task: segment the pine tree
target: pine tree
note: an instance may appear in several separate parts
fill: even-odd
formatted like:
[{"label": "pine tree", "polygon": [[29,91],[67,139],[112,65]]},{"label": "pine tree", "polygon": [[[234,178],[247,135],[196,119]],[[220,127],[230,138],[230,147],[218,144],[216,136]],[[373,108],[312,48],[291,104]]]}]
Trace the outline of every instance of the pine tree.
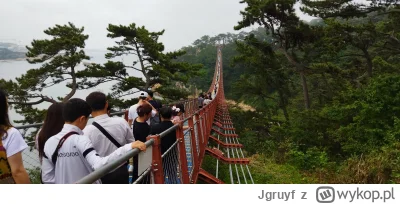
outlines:
[{"label": "pine tree", "polygon": [[[40,68],[35,68],[28,70],[26,74],[16,78],[16,81],[11,80],[7,81],[3,80],[0,81],[0,88],[6,90],[8,94],[9,104],[15,108],[16,112],[24,116],[25,119],[14,121],[18,123],[25,123],[30,124],[43,122],[46,110],[41,110],[34,106],[47,102],[48,103],[65,102],[72,98],[78,89],[78,79],[76,75],[78,69],[78,65],[84,60],[90,58],[84,53],[85,42],[89,36],[84,34],[84,28],[78,28],[71,22],[66,25],[56,25],[43,31],[51,38],[40,40],[33,40],[31,46],[27,46],[28,51],[26,54],[28,63],[35,65],[40,64]],[[66,81],[66,87],[71,90],[65,95],[61,95],[56,98],[43,94],[43,89],[60,85]]]},{"label": "pine tree", "polygon": [[234,29],[239,30],[257,24],[264,27],[266,29],[267,35],[271,35],[274,40],[273,44],[275,48],[282,52],[287,59],[292,65],[296,71],[300,76],[301,82],[303,89],[303,93],[305,108],[309,109],[311,105],[306,75],[309,70],[307,63],[310,59],[306,59],[298,54],[298,51],[305,51],[308,44],[318,40],[319,28],[311,27],[307,23],[300,21],[299,17],[296,15],[294,6],[297,1],[295,0],[284,0],[280,1],[272,0],[242,0],[240,3],[247,5],[244,11],[240,11],[243,18]]},{"label": "pine tree", "polygon": [[[177,57],[181,56],[186,53],[183,51],[177,51],[164,53],[164,47],[163,43],[159,42],[159,38],[164,34],[164,30],[157,32],[152,32],[148,30],[143,26],[140,27],[133,23],[127,26],[110,24],[107,29],[109,33],[107,36],[112,39],[116,39],[116,45],[108,48],[109,53],[105,54],[107,59],[112,59],[120,56],[129,55],[135,56],[136,60],[127,65],[122,62],[108,60],[104,65],[96,64],[89,65],[85,70],[78,73],[79,77],[83,78],[80,87],[85,88],[91,88],[103,83],[112,81],[117,83],[113,84],[111,98],[117,99],[122,96],[129,95],[141,90],[146,91],[158,84],[162,86],[156,89],[164,97],[170,97],[175,98],[187,95],[184,90],[171,89],[177,82],[186,83],[190,76],[196,75],[201,66],[176,61]],[[144,77],[137,77],[138,73]]]}]

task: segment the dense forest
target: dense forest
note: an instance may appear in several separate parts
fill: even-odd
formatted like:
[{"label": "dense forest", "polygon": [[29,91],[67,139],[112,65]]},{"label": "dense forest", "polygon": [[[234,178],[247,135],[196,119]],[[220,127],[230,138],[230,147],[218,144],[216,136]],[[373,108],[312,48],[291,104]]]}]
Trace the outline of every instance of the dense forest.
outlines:
[{"label": "dense forest", "polygon": [[[203,64],[202,76],[191,80],[199,89],[207,90],[214,70],[216,51],[215,44],[223,44],[224,84],[226,97],[237,102],[243,102],[252,106],[256,111],[246,111],[237,106],[232,106],[230,111],[237,131],[248,155],[252,158],[251,167],[256,183],[400,183],[400,177],[400,11],[400,7],[393,1],[367,1],[372,4],[362,6],[346,0],[333,5],[326,1],[302,1],[301,10],[319,18],[309,22],[301,21],[293,8],[296,1],[242,0],[246,7],[241,13],[243,20],[232,26],[238,31],[249,26],[260,26],[250,32],[226,33],[215,36],[203,36],[191,45],[183,48],[187,54],[179,58],[183,61]],[[215,160],[208,158],[204,168],[215,173]],[[228,172],[220,179],[229,181]]]}]

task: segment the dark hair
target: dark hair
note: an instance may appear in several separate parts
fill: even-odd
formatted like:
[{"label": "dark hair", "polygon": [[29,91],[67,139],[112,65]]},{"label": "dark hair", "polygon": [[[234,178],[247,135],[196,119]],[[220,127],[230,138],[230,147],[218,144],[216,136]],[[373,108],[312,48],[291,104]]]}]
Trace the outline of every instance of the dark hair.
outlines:
[{"label": "dark hair", "polygon": [[54,103],[48,108],[46,116],[44,121],[44,125],[42,127],[38,136],[38,145],[39,157],[42,158],[44,154],[44,148],[45,144],[49,138],[59,133],[62,129],[65,122],[62,116],[64,104],[60,103]]},{"label": "dark hair", "polygon": [[146,92],[148,93],[148,95],[153,98],[154,93],[152,93],[154,92],[150,90]]},{"label": "dark hair", "polygon": [[180,109],[180,112],[185,113],[184,104],[182,103],[180,103],[175,106]]},{"label": "dark hair", "polygon": [[12,126],[9,120],[8,110],[7,99],[7,95],[4,91],[0,89],[0,136],[3,138],[0,138],[1,139],[5,139],[7,136],[7,129]]},{"label": "dark hair", "polygon": [[86,97],[86,101],[89,105],[93,111],[97,111],[102,110],[105,108],[107,101],[106,95],[104,93],[100,92],[92,92]]},{"label": "dark hair", "polygon": [[159,112],[161,117],[165,119],[170,119],[172,116],[172,108],[167,106],[168,107],[165,107],[161,108]]},{"label": "dark hair", "polygon": [[170,109],[172,110],[172,114],[173,116],[177,116],[178,114],[179,113],[181,112],[184,113],[185,112],[184,107],[185,106],[181,103],[177,104],[176,103],[175,107],[180,109],[179,112],[177,112],[177,111]]},{"label": "dark hair", "polygon": [[148,104],[142,104],[144,105],[140,105],[137,109],[137,112],[140,117],[142,117],[147,114],[151,113],[152,109],[152,107]]},{"label": "dark hair", "polygon": [[73,122],[82,116],[89,117],[92,111],[91,108],[87,102],[81,99],[77,98],[74,98],[65,103],[63,111],[63,117],[66,123],[67,122]]}]

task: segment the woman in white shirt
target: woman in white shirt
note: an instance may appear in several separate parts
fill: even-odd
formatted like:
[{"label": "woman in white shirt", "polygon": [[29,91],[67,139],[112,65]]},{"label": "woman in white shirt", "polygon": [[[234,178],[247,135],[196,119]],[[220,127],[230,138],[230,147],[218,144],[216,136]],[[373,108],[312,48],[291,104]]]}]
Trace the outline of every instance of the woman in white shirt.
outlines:
[{"label": "woman in white shirt", "polygon": [[22,136],[20,132],[11,125],[8,114],[8,104],[6,95],[4,91],[0,90],[0,155],[0,183],[10,183],[25,184],[29,184],[30,182],[29,176],[24,167],[22,157],[22,152],[28,147]]}]

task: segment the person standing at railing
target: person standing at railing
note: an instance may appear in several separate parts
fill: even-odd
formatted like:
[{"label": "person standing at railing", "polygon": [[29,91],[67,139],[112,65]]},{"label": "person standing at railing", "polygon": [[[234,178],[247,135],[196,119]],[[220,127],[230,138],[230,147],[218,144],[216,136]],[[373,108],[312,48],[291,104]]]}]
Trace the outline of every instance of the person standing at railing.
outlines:
[{"label": "person standing at railing", "polygon": [[[165,131],[174,126],[174,125],[171,120],[172,116],[172,112],[173,112],[171,107],[164,107],[160,109],[160,113],[161,121],[160,123],[156,125],[151,127],[150,134],[151,135],[155,135],[160,134]],[[177,139],[176,138],[176,130],[172,131],[161,139],[161,151],[163,155],[173,144],[174,144]]]},{"label": "person standing at railing", "polygon": [[204,99],[203,106],[209,105],[207,104],[211,103],[211,99],[210,98],[212,97],[206,96],[205,101]]},{"label": "person standing at railing", "polygon": [[181,123],[183,113],[185,113],[184,105],[181,103],[179,103],[172,107],[172,122],[175,124],[179,123],[180,121]]},{"label": "person standing at railing", "polygon": [[63,108],[63,104],[61,103],[54,103],[48,108],[46,116],[44,123],[42,127],[39,131],[37,138],[37,147],[39,154],[40,163],[42,163],[42,161],[44,153],[44,148],[45,144],[49,138],[55,135],[61,131],[65,122],[62,116]]},{"label": "person standing at railing", "polygon": [[[139,99],[138,103],[130,107],[128,113],[128,122],[130,127],[132,127],[133,124],[133,120],[137,118],[138,117],[137,108],[141,105],[145,104],[149,104],[150,105],[152,109],[151,113],[151,117],[153,117],[155,116],[157,112],[155,108],[147,101],[148,93],[146,92],[141,91],[139,94]],[[146,122],[150,125],[150,117]]]},{"label": "person standing at railing", "polygon": [[198,98],[198,106],[200,110],[203,106],[204,99],[204,95],[201,93]]},{"label": "person standing at railing", "polygon": [[[92,110],[91,114],[94,118],[94,122],[90,125],[86,126],[83,132],[85,136],[88,136],[99,156],[104,157],[109,155],[120,147],[127,144],[135,141],[133,134],[126,120],[122,118],[115,118],[109,117],[108,112],[109,103],[108,102],[105,94],[100,92],[92,92],[86,97],[86,101],[90,106]],[[101,180],[103,184],[129,184],[129,175],[127,167],[128,163],[126,163],[114,171],[103,177]]]},{"label": "person standing at railing", "polygon": [[[174,125],[177,124],[178,124],[182,121],[183,117],[182,119],[184,112],[185,114],[185,109],[183,104],[181,103],[179,103],[172,107],[172,118],[171,120]],[[186,130],[190,127],[186,126],[182,126],[183,131],[184,130]]]},{"label": "person standing at railing", "polygon": [[[42,168],[42,182],[46,184],[70,184],[74,183],[93,172],[95,170],[117,159],[122,155],[127,153],[131,149],[137,148],[143,151],[146,151],[146,146],[143,142],[137,141],[127,144],[119,148],[106,157],[100,157],[94,148],[88,136],[83,135],[82,129],[86,126],[92,111],[88,103],[81,99],[74,98],[66,102],[63,109],[63,116],[65,123],[63,128],[60,133],[52,137],[45,143],[43,160],[41,170]],[[101,181],[99,180],[94,183],[101,183]]]},{"label": "person standing at railing", "polygon": [[[152,106],[149,104],[145,103],[145,104],[138,106],[137,111],[138,117],[134,119],[133,126],[133,133],[135,140],[141,141],[144,142],[146,141],[146,137],[149,136],[150,132],[150,126],[147,122],[148,120],[152,115]],[[134,182],[138,177],[138,158],[137,156],[133,158],[134,162],[133,172],[133,176],[132,177]]]},{"label": "person standing at railing", "polygon": [[[160,113],[161,121],[160,123],[151,127],[150,135],[155,135],[160,134],[174,126],[174,125],[171,120],[173,111],[172,108],[167,106],[160,109]],[[169,133],[163,137],[161,139],[161,155],[164,155],[171,147],[176,141],[177,140],[176,135],[176,130],[174,130]],[[176,174],[176,169],[177,168],[173,169],[168,168],[168,166],[174,166],[178,164],[170,163],[175,161],[173,160],[168,161],[167,159],[168,163],[163,162],[163,167],[166,184],[170,181],[169,176],[174,173]]]},{"label": "person standing at railing", "polygon": [[0,90],[0,184],[29,184],[30,180],[25,168],[24,167],[22,157],[22,153],[28,146],[24,140],[24,139],[19,131],[11,125],[9,118],[8,111],[8,103],[6,93],[2,90]]},{"label": "person standing at railing", "polygon": [[156,100],[153,98],[154,94],[151,90],[148,91],[148,94],[147,101],[155,108],[157,112],[154,116],[150,118],[150,125],[152,126],[161,122],[160,121],[159,111],[162,106],[162,103],[160,101]]}]

